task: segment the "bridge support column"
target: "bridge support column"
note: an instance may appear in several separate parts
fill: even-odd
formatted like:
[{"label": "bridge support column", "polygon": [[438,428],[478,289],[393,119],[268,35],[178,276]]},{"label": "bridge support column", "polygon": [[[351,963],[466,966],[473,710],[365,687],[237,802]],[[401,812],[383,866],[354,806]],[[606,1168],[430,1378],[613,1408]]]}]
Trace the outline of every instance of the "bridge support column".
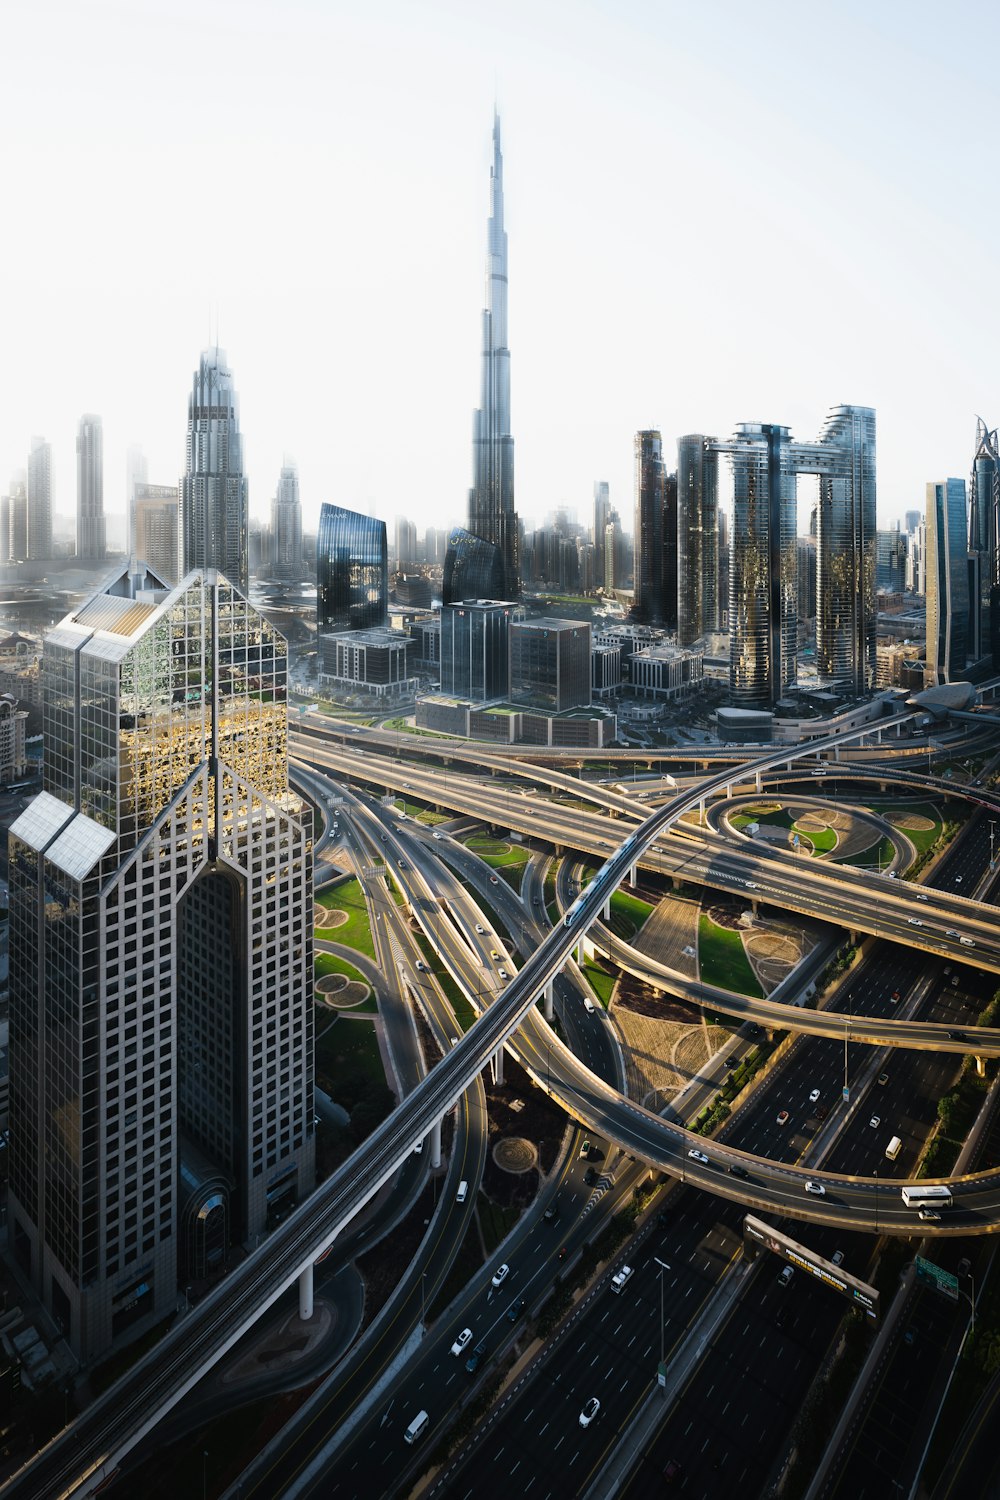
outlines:
[{"label": "bridge support column", "polygon": [[631,867],[629,872],[628,883],[635,887],[637,884],[637,864],[633,864]]},{"label": "bridge support column", "polygon": [[703,824],[705,820],[705,799],[703,796],[699,802],[699,822]]},{"label": "bridge support column", "polygon": [[493,1061],[494,1081],[497,1086],[502,1086],[504,1082],[504,1073],[503,1069],[504,1053],[504,1049],[502,1044],[493,1055]]},{"label": "bridge support column", "polygon": [[442,1164],[442,1119],[438,1118],[433,1124],[431,1132],[431,1148],[430,1165],[433,1170],[439,1170]]},{"label": "bridge support column", "polygon": [[755,789],[757,793],[760,793],[762,789],[761,775],[759,771],[755,771]]},{"label": "bridge support column", "polygon": [[835,744],[834,749],[834,761],[839,762],[841,757],[840,756],[840,746]]},{"label": "bridge support column", "polygon": [[299,1318],[302,1322],[312,1319],[314,1307],[313,1265],[311,1261],[300,1273],[298,1279],[299,1301]]},{"label": "bridge support column", "polygon": [[546,985],[544,991],[544,1010],[545,1020],[551,1024],[554,1019],[554,983],[551,979]]},{"label": "bridge support column", "polygon": [[725,788],[725,794],[727,799],[731,799],[733,795],[733,783],[728,783]]},{"label": "bridge support column", "polygon": [[584,940],[582,937],[578,940],[576,955],[576,962],[578,966],[582,968],[585,962],[585,949]]},{"label": "bridge support column", "polygon": [[606,922],[610,920],[611,912],[611,902],[609,897],[605,903],[603,910],[603,920]]},{"label": "bridge support column", "polygon": [[977,1076],[981,1077],[985,1077],[986,1072],[985,1063],[985,1058],[977,1055],[975,1059],[976,1064]]}]

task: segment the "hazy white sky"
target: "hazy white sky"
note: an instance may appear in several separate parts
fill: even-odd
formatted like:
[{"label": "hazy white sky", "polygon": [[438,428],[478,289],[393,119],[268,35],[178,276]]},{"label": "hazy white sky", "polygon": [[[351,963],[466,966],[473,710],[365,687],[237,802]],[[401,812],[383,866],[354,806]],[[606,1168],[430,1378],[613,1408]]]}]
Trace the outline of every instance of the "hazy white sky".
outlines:
[{"label": "hazy white sky", "polygon": [[200,350],[218,330],[238,384],[253,515],[266,515],[284,452],[298,461],[307,527],[325,500],[438,526],[465,520],[478,364],[493,97],[501,103],[510,255],[510,331],[517,509],[530,521],[566,502],[588,519],[593,480],[602,477],[630,525],[632,433],[658,425],[667,443],[692,429],[727,434],[739,420],[781,421],[811,439],[830,405],[849,400],[878,408],[880,519],[923,505],[925,480],[968,472],[977,413],[1000,423],[997,365],[997,7],[963,1],[843,0],[837,6],[696,0],[436,0],[358,4],[353,0],[24,0],[4,7],[0,22],[3,239],[0,484],[25,461],[33,432],[54,442],[57,512],[75,510],[75,423],[86,410],[105,419],[106,510],[123,510],[126,444],[145,446],[153,482],[175,483],[183,464],[187,393]]}]

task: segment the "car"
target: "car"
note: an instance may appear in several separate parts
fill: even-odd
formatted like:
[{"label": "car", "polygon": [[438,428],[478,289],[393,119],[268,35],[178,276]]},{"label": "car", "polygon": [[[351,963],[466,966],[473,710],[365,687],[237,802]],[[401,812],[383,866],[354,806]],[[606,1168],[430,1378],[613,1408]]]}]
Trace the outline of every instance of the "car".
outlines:
[{"label": "car", "polygon": [[562,1246],[558,1254],[558,1260],[560,1263],[566,1260],[569,1253],[569,1249],[568,1246]]},{"label": "car", "polygon": [[783,1126],[787,1124],[789,1120],[789,1113],[787,1109],[782,1109],[777,1115],[776,1122],[779,1126]]},{"label": "car", "polygon": [[883,1071],[878,1077],[877,1082],[880,1086],[885,1086],[889,1080],[889,1074],[887,1071]]},{"label": "car", "polygon": [[417,1142],[413,1149],[412,1154],[418,1155],[422,1154],[424,1143],[422,1139]]},{"label": "car", "polygon": [[596,1168],[590,1167],[586,1171],[584,1180],[586,1185],[592,1186],[596,1183],[597,1177]]},{"label": "car", "polygon": [[387,834],[383,833],[379,836],[382,842],[387,842]]},{"label": "car", "polygon": [[435,840],[441,840],[443,836],[439,831],[434,830],[432,833],[432,838]]},{"label": "car", "polygon": [[840,1267],[843,1263],[844,1259],[844,1252],[838,1248],[833,1254],[831,1258],[831,1263],[836,1266]]},{"label": "car", "polygon": [[960,936],[957,930],[953,929],[947,929],[944,935],[950,938],[956,939]]},{"label": "car", "polygon": [[969,947],[975,947],[975,941],[970,937],[962,935],[959,940],[961,945]]},{"label": "car", "polygon": [[589,1159],[591,1147],[591,1143],[589,1138],[585,1138],[581,1145],[579,1153],[579,1159]]},{"label": "car", "polygon": [[406,866],[403,860],[399,859],[397,862],[398,868],[403,871],[406,871]]},{"label": "car", "polygon": [[486,1344],[482,1340],[475,1348],[466,1361],[465,1366],[466,1371],[471,1374],[475,1373],[486,1354]]},{"label": "car", "polygon": [[955,876],[954,881],[955,885],[963,883],[963,876],[960,874]]},{"label": "car", "polygon": [[750,880],[745,880],[745,886],[749,889],[758,889],[758,883]]},{"label": "car", "polygon": [[727,1171],[730,1175],[745,1180],[749,1180],[749,1171],[739,1163],[733,1162],[728,1165]]},{"label": "car", "polygon": [[541,898],[537,897],[532,897],[532,904],[535,906],[540,906],[542,903]]},{"label": "car", "polygon": [[950,1040],[957,1041],[967,1041],[967,1036],[963,1031],[955,1030],[949,1030],[948,1035]]},{"label": "car", "polygon": [[476,933],[481,935],[485,933],[485,928],[481,924],[477,923],[475,926]]},{"label": "car", "polygon": [[600,1408],[600,1400],[596,1397],[591,1397],[585,1404],[579,1416],[579,1425],[585,1428],[589,1427],[599,1414]]},{"label": "car", "polygon": [[725,1059],[725,1066],[728,1071],[734,1069],[739,1065],[739,1060],[731,1056],[730,1056]]},{"label": "car", "polygon": [[786,1288],[791,1282],[794,1276],[794,1268],[790,1265],[786,1265],[780,1273],[777,1279],[779,1287]]},{"label": "car", "polygon": [[822,1122],[826,1119],[829,1112],[828,1106],[820,1104],[816,1109],[815,1113],[817,1120]]},{"label": "car", "polygon": [[499,883],[499,878],[495,875],[491,875],[489,878],[490,883],[495,885]]},{"label": "car", "polygon": [[491,1283],[493,1288],[499,1288],[507,1278],[510,1272],[510,1266],[506,1263],[502,1263],[493,1274]]},{"label": "car", "polygon": [[890,1000],[894,1003],[898,1003],[901,997],[901,991],[897,988],[891,992]]},{"label": "car", "polygon": [[519,1302],[512,1303],[506,1314],[507,1321],[515,1323],[524,1311],[526,1306],[526,1301],[522,1298]]},{"label": "car", "polygon": [[498,970],[498,977],[503,980],[507,980],[509,977],[508,971],[505,968],[501,967]]},{"label": "car", "polygon": [[[495,949],[490,949],[490,956],[493,960],[498,961],[501,959],[501,955],[499,951]],[[481,931],[482,929],[477,928],[477,931]]]},{"label": "car", "polygon": [[806,1193],[816,1196],[825,1196],[825,1186],[821,1183],[811,1180],[807,1180],[805,1184],[805,1189]]},{"label": "car", "polygon": [[595,1011],[595,1007],[593,1003],[588,997],[584,997],[583,1002],[585,1010],[588,1014],[593,1014]]},{"label": "car", "polygon": [[926,893],[920,892],[913,892],[915,899],[925,902],[929,899]]},{"label": "car", "polygon": [[920,927],[924,925],[921,919],[914,916],[912,916],[907,919],[909,925]]},{"label": "car", "polygon": [[675,1460],[668,1461],[663,1470],[663,1477],[665,1484],[670,1485],[677,1483],[681,1478],[683,1474],[683,1469],[681,1464]]},{"label": "car", "polygon": [[471,1341],[473,1336],[472,1329],[466,1326],[457,1336],[455,1341],[451,1347],[451,1354],[456,1357],[460,1356],[463,1351]]},{"label": "car", "polygon": [[417,960],[415,966],[418,971],[423,972],[427,972],[427,965],[421,960]]},{"label": "car", "polygon": [[869,1124],[870,1128],[876,1129],[879,1128],[881,1121],[879,1115],[874,1114],[870,1117]]},{"label": "car", "polygon": [[689,1158],[701,1164],[705,1165],[709,1165],[709,1159],[707,1155],[696,1148],[688,1149],[687,1154]]},{"label": "car", "polygon": [[924,1222],[932,1222],[941,1220],[941,1214],[935,1209],[928,1207],[921,1207],[918,1211],[918,1218]]},{"label": "car", "polygon": [[543,1214],[543,1222],[552,1222],[559,1217],[559,1208],[558,1201],[548,1205]]},{"label": "car", "polygon": [[820,1089],[813,1089],[810,1093],[809,1098],[809,1102],[813,1104],[817,1103],[820,1098]]},{"label": "car", "polygon": [[904,1332],[904,1343],[909,1346],[913,1346],[917,1337],[916,1330],[911,1326]]}]

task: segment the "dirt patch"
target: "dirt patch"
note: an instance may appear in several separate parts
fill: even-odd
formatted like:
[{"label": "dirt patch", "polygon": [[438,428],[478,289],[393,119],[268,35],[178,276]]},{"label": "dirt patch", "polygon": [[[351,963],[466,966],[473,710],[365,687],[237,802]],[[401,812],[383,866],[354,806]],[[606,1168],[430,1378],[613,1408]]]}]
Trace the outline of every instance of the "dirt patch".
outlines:
[{"label": "dirt patch", "polygon": [[318,929],[335,929],[345,924],[349,920],[348,913],[340,909],[327,909],[317,905],[314,909],[314,927]]},{"label": "dirt patch", "polygon": [[716,926],[733,931],[741,931],[745,925],[744,919],[745,907],[739,906],[717,904],[704,908],[705,913]]},{"label": "dirt patch", "polygon": [[790,966],[798,961],[800,954],[800,946],[791,938],[783,934],[764,931],[754,931],[747,934],[744,940],[744,946],[748,956],[757,961],[775,961]]},{"label": "dirt patch", "polygon": [[622,974],[617,985],[614,998],[615,1009],[623,1009],[658,1020],[690,1025],[700,1022],[700,1009],[640,981],[632,975]]},{"label": "dirt patch", "polygon": [[924,815],[908,812],[892,813],[887,814],[887,820],[892,826],[904,831],[908,830],[926,832],[932,831],[937,825],[935,821]]},{"label": "dirt patch", "polygon": [[536,1147],[529,1141],[520,1136],[498,1140],[492,1149],[493,1160],[500,1169],[508,1173],[520,1174],[532,1169],[537,1165],[538,1155]]},{"label": "dirt patch", "polygon": [[345,975],[332,974],[323,976],[316,981],[315,988],[317,999],[329,1008],[340,1010],[353,1008],[368,999],[372,992],[366,983],[350,980]]},{"label": "dirt patch", "polygon": [[[482,1189],[498,1206],[523,1208],[532,1202],[538,1190],[540,1164],[542,1172],[549,1172],[555,1164],[566,1125],[565,1113],[550,1101],[544,1091],[534,1087],[523,1068],[506,1054],[504,1060],[505,1083],[499,1087],[493,1085],[489,1072],[485,1076],[487,1096],[488,1146]],[[523,1140],[533,1145],[536,1152],[536,1165],[516,1173],[501,1169],[494,1159],[498,1143],[509,1140]]]}]

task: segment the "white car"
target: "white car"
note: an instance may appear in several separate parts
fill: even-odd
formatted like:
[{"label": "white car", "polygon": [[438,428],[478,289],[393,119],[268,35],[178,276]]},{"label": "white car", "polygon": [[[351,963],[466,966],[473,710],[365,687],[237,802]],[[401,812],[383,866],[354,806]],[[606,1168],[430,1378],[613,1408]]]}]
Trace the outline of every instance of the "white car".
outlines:
[{"label": "white car", "polygon": [[595,1397],[591,1397],[586,1403],[580,1414],[579,1421],[580,1426],[586,1428],[590,1426],[600,1412],[600,1403],[599,1399]]},{"label": "white car", "polygon": [[689,1158],[705,1165],[709,1164],[709,1159],[706,1154],[695,1148],[691,1148],[687,1153]]},{"label": "white car", "polygon": [[809,1102],[814,1104],[820,1100],[820,1089],[813,1089],[809,1096]]},{"label": "white car", "polygon": [[460,1356],[463,1351],[471,1341],[473,1336],[471,1328],[467,1327],[460,1332],[457,1337],[451,1348],[451,1354],[456,1357]]},{"label": "white car", "polygon": [[435,840],[439,840],[442,838],[442,834],[437,831],[432,831],[432,838]]},{"label": "white car", "polygon": [[477,923],[475,926],[475,930],[477,934],[485,934],[485,929],[482,925]]},{"label": "white car", "polygon": [[920,927],[924,926],[922,920],[916,917],[912,916],[907,919],[909,925]]},{"label": "white car", "polygon": [[957,930],[953,929],[946,929],[945,936],[950,938],[955,939],[959,938],[959,934]]},{"label": "white car", "polygon": [[807,1180],[805,1184],[805,1190],[808,1194],[820,1196],[825,1196],[825,1186],[821,1183],[810,1180]]},{"label": "white car", "polygon": [[880,1116],[876,1115],[872,1115],[869,1122],[870,1128],[877,1129],[880,1125]]},{"label": "white car", "polygon": [[499,1288],[508,1276],[510,1271],[510,1267],[507,1263],[503,1263],[497,1269],[492,1278],[492,1288]]}]

